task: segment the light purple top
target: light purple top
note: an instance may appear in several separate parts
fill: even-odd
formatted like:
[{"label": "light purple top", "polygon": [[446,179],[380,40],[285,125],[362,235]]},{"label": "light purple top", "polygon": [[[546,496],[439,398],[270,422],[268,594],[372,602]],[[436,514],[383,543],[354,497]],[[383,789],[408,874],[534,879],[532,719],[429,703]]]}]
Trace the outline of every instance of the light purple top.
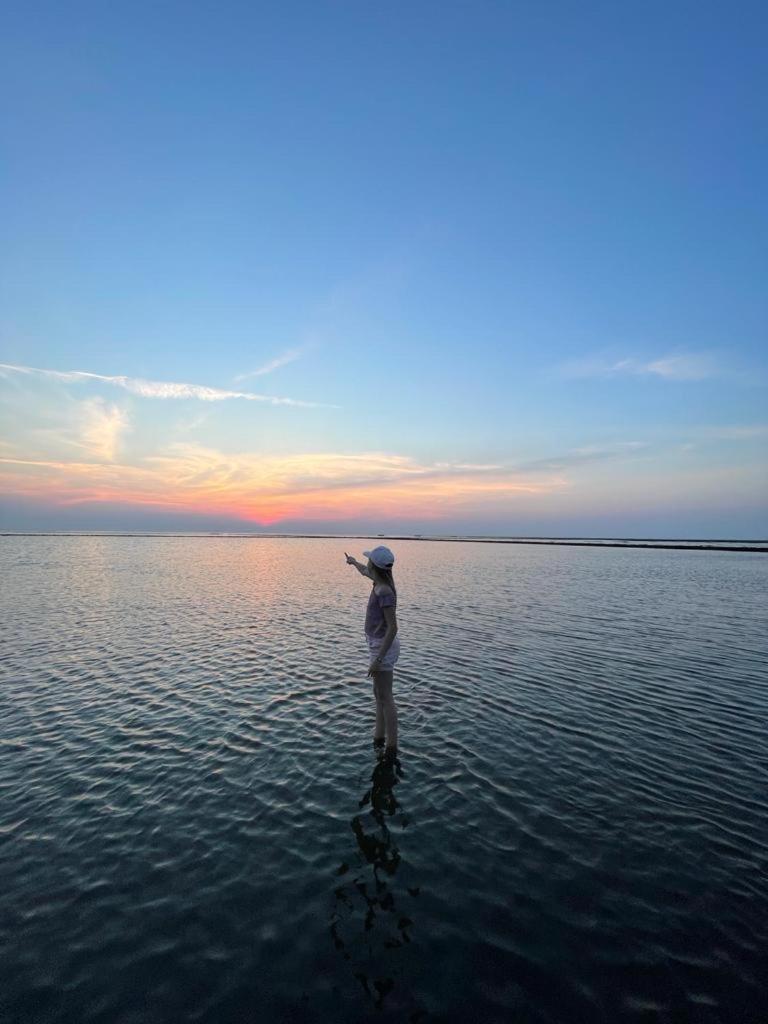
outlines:
[{"label": "light purple top", "polygon": [[366,636],[379,639],[384,637],[387,627],[383,611],[384,607],[396,607],[396,597],[390,587],[382,584],[372,586],[372,588],[367,607],[364,627]]}]

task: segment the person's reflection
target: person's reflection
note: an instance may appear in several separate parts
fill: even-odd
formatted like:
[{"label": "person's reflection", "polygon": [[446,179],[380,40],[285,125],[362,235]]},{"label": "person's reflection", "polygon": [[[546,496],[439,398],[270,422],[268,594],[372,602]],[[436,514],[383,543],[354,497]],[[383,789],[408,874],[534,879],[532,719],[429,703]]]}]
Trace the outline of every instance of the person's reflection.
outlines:
[{"label": "person's reflection", "polygon": [[[349,964],[354,976],[378,1010],[395,987],[399,958],[393,959],[394,952],[411,942],[410,932],[414,926],[409,910],[397,905],[395,899],[394,876],[401,865],[401,855],[387,822],[399,811],[399,823],[403,828],[409,823],[394,790],[403,776],[400,760],[380,757],[372,771],[371,784],[359,802],[359,808],[369,807],[368,813],[353,816],[351,826],[358,845],[357,870],[353,877],[336,888],[330,930],[335,947]],[[419,888],[407,888],[409,905],[419,893]],[[352,869],[345,861],[336,872],[344,876]],[[424,1015],[416,1008],[407,1019],[415,1022]]]}]

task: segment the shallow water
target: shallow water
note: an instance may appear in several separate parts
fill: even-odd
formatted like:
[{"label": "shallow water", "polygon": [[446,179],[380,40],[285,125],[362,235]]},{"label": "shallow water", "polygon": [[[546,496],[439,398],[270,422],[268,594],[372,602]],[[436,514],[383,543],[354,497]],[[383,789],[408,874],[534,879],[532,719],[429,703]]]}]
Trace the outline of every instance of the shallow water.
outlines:
[{"label": "shallow water", "polygon": [[768,778],[765,603],[768,561],[764,554],[418,542],[396,544],[402,653],[394,684],[400,715],[400,764],[393,773],[377,763],[371,744],[373,709],[362,628],[368,585],[343,559],[345,540],[115,537],[5,537],[0,539],[2,675],[0,695],[0,1018],[5,1022],[97,1022],[107,1024],[273,1021],[667,1022],[765,1024],[768,933]]}]

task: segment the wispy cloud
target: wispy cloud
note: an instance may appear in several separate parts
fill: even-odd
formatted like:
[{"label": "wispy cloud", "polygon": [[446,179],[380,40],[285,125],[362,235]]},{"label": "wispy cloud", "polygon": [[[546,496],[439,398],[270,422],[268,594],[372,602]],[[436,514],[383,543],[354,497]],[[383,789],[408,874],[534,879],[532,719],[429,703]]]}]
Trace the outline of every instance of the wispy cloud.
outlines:
[{"label": "wispy cloud", "polygon": [[194,432],[204,425],[209,420],[210,412],[203,412],[190,417],[183,417],[176,422],[173,429],[176,434],[188,434]]},{"label": "wispy cloud", "polygon": [[196,399],[209,402],[235,399],[262,402],[274,405],[309,407],[338,408],[338,406],[247,392],[235,391],[195,384],[155,381],[125,376],[108,376],[80,370],[62,371],[0,363],[0,375],[5,376],[12,374],[37,375],[69,383],[79,383],[89,381],[96,381],[109,384],[145,398],[160,399]]},{"label": "wispy cloud", "polygon": [[68,390],[39,394],[27,386],[21,386],[14,392],[8,387],[0,389],[7,437],[0,451],[25,458],[55,459],[68,457],[75,453],[76,458],[111,462],[123,455],[122,444],[124,437],[133,427],[127,397],[114,403],[101,395],[82,396]]},{"label": "wispy cloud", "polygon": [[71,463],[50,459],[0,458],[0,485],[9,494],[61,504],[100,502],[142,504],[231,515],[241,519],[267,523],[298,516],[322,519],[352,517],[363,513],[376,516],[416,514],[437,521],[448,513],[476,508],[510,510],[516,503],[561,490],[568,484],[558,476],[530,475],[502,468],[466,468],[466,464],[422,463],[408,456],[379,452],[354,454],[318,453],[283,456],[261,456],[248,453],[224,453],[197,445],[177,443],[135,465],[120,466],[113,463]]},{"label": "wispy cloud", "polygon": [[502,470],[506,468],[501,464],[496,463],[492,464],[454,463],[444,462],[439,462],[434,464],[438,469],[446,468],[454,470],[483,472],[487,471]]},{"label": "wispy cloud", "polygon": [[256,369],[236,376],[232,379],[237,382],[253,377],[263,376],[272,372],[277,369],[298,359],[302,353],[302,349],[290,349]]},{"label": "wispy cloud", "polygon": [[589,445],[571,449],[565,454],[533,460],[518,466],[517,470],[527,472],[540,470],[554,472],[581,465],[613,459],[625,458],[639,453],[648,448],[648,442],[632,441],[600,445]]},{"label": "wispy cloud", "polygon": [[768,436],[768,424],[754,424],[752,425],[740,425],[722,426],[705,428],[703,432],[705,436],[713,439],[726,440],[749,440]]},{"label": "wispy cloud", "polygon": [[671,356],[653,360],[647,363],[640,363],[636,369],[629,371],[643,374],[648,374],[671,380],[700,380],[716,376],[718,372],[717,364],[713,357],[705,353]]},{"label": "wispy cloud", "polygon": [[587,445],[572,449],[571,452],[579,457],[592,458],[596,457],[600,458],[626,454],[636,450],[647,447],[647,442],[633,441],[627,441],[625,442],[617,442],[610,444],[594,445]]},{"label": "wispy cloud", "polygon": [[106,403],[103,399],[96,397],[82,403],[82,446],[98,458],[108,461],[115,459],[122,434],[129,428],[128,413],[116,405]]},{"label": "wispy cloud", "polygon": [[618,360],[601,357],[590,357],[569,361],[560,365],[560,371],[563,376],[575,378],[636,376],[654,377],[670,381],[694,381],[713,377],[719,375],[719,367],[714,357],[709,352],[672,354],[649,360],[626,358]]}]

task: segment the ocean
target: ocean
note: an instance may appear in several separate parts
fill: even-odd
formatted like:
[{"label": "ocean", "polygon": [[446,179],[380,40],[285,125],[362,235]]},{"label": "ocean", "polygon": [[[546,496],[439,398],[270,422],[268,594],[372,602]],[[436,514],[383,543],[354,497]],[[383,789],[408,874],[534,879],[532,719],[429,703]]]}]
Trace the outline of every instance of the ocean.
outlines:
[{"label": "ocean", "polygon": [[371,748],[374,708],[362,628],[369,585],[343,558],[378,542],[338,538],[103,536],[2,536],[0,540],[0,1017],[4,1024],[145,1024],[277,1022],[433,1022],[764,1024],[768,1017],[768,672],[768,559],[763,552],[393,540],[401,654],[393,686],[399,714],[399,762],[387,767]]}]

